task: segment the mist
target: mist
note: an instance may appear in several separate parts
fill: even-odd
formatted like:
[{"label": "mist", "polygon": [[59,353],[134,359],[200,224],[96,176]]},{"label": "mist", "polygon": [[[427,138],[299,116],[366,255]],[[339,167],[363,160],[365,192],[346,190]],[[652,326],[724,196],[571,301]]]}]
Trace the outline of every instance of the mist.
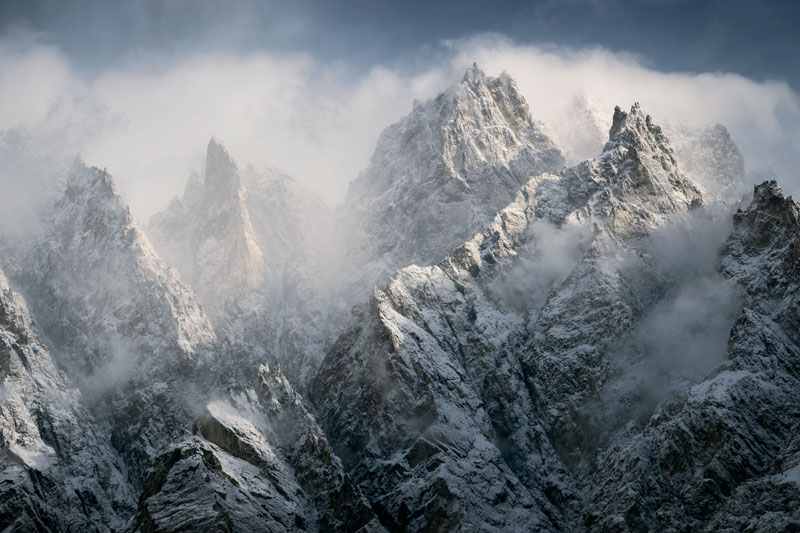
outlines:
[{"label": "mist", "polygon": [[785,82],[756,81],[730,73],[667,73],[646,67],[642,58],[598,48],[522,45],[500,35],[480,35],[437,43],[429,65],[414,69],[389,68],[379,63],[367,68],[342,61],[328,62],[307,53],[200,53],[178,56],[136,55],[113,67],[90,73],[79,70],[60,50],[32,32],[8,31],[0,39],[0,98],[9,105],[0,106],[0,141],[4,163],[0,176],[3,191],[3,227],[9,227],[26,198],[35,204],[46,184],[59,175],[78,152],[90,165],[109,169],[138,218],[145,221],[182,190],[188,175],[201,167],[205,145],[213,134],[223,141],[243,167],[249,163],[279,167],[318,193],[331,207],[341,202],[348,184],[367,164],[380,131],[410,111],[414,99],[428,99],[459,79],[474,60],[491,76],[506,70],[518,83],[529,104],[533,118],[555,121],[573,95],[581,91],[610,105],[627,106],[637,100],[653,117],[702,124],[720,122],[727,126],[745,156],[750,181],[776,174],[789,192],[800,191],[800,183],[792,173],[800,159],[800,106],[797,95]]},{"label": "mist", "polygon": [[555,282],[560,278],[569,274],[583,255],[593,236],[593,232],[590,226],[585,224],[565,224],[558,226],[545,220],[536,220],[529,227],[525,245],[519,251],[520,260],[506,271],[500,272],[497,278],[489,286],[489,294],[504,307],[511,309],[522,315],[533,316],[545,302]]},{"label": "mist", "polygon": [[598,411],[599,427],[605,425],[613,426],[614,421],[636,419],[645,423],[657,406],[704,379],[727,359],[727,348],[731,329],[742,308],[742,301],[736,283],[718,274],[720,252],[732,228],[732,212],[704,208],[690,212],[686,217],[674,217],[663,226],[651,232],[641,246],[631,250],[623,259],[620,268],[640,298],[641,316],[635,328],[610,346],[615,372],[600,399],[604,406]]}]

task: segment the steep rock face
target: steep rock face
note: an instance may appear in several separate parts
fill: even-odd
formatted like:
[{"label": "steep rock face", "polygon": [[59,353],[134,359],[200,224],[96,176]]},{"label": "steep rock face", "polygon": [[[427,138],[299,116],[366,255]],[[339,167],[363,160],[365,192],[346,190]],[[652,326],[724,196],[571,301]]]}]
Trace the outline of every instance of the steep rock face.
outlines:
[{"label": "steep rock face", "polygon": [[784,195],[774,181],[757,186],[751,206],[734,214],[734,229],[726,244],[720,265],[721,274],[735,281],[743,292],[744,308],[730,331],[727,361],[689,392],[658,409],[641,433],[629,437],[607,450],[595,476],[583,521],[589,530],[606,531],[638,530],[656,523],[659,530],[702,530],[772,531],[799,527],[795,506],[800,488],[793,470],[797,461],[796,426],[800,411],[800,349],[797,345],[797,288],[798,204]]},{"label": "steep rock face", "polygon": [[[800,451],[799,206],[773,182],[756,187],[751,206],[734,214],[732,230],[717,257],[713,239],[701,240],[714,262],[709,271],[683,270],[675,243],[658,239],[689,240],[734,194],[724,187],[741,171],[741,159],[725,130],[713,129],[695,145],[660,128],[635,104],[627,114],[618,107],[597,150],[591,140],[603,121],[581,141],[596,157],[553,174],[531,171],[559,158],[506,76],[492,80],[473,68],[461,83],[387,130],[369,169],[353,186],[349,201],[364,207],[338,229],[355,231],[347,259],[357,269],[344,288],[325,291],[335,261],[318,241],[334,241],[324,205],[280,172],[238,168],[217,141],[210,142],[204,176],[191,178],[183,197],[153,219],[150,230],[170,262],[198,284],[215,311],[216,337],[191,292],[153,252],[105,173],[76,164],[43,235],[25,259],[8,261],[13,278],[26,293],[54,357],[50,358],[20,300],[0,278],[0,527],[159,531],[211,530],[330,531],[433,530],[538,531],[774,531],[800,528]],[[342,310],[380,274],[403,265],[353,315],[316,372],[320,359],[344,321]],[[708,321],[722,338],[691,347],[689,338]],[[714,289],[682,302],[703,283],[681,284],[695,275]],[[576,121],[593,119],[589,101],[577,101]],[[686,164],[668,137],[697,159]],[[673,315],[701,315],[682,325]],[[257,363],[278,359],[271,369]]]},{"label": "steep rock face", "polygon": [[40,341],[24,302],[9,286],[4,274],[0,270],[0,528],[18,531],[61,530],[87,530],[106,531],[120,528],[131,509],[133,494],[108,439],[82,404],[82,397],[79,391],[68,384],[66,376],[57,369],[47,349]]},{"label": "steep rock face", "polygon": [[299,483],[315,503],[318,516],[320,531],[383,531],[366,498],[345,472],[339,459],[333,452],[322,430],[306,408],[303,400],[279,371],[271,372],[265,365],[259,369],[258,385],[256,391],[261,408],[265,414],[276,442],[285,450]]},{"label": "steep rock face", "polygon": [[316,194],[295,182],[286,174],[276,169],[249,167],[241,171],[219,141],[211,138],[207,151],[204,180],[195,174],[188,181],[182,198],[174,198],[166,210],[153,216],[147,229],[158,251],[194,286],[209,285],[215,292],[204,295],[203,302],[217,318],[230,310],[225,305],[238,301],[254,289],[277,286],[296,270],[314,266],[319,247],[331,237],[329,210]]},{"label": "steep rock face", "polygon": [[[583,452],[575,442],[582,423],[574,407],[593,396],[592,379],[601,380],[608,364],[603,342],[631,326],[639,304],[613,259],[654,227],[700,203],[699,191],[677,170],[675,157],[660,129],[635,105],[629,114],[617,109],[610,140],[602,157],[552,175],[533,177],[510,205],[497,215],[491,225],[434,267],[406,267],[393,276],[353,318],[353,325],[335,344],[311,386],[311,393],[334,448],[380,513],[384,524],[411,530],[466,528],[509,530],[524,522],[544,530],[562,529],[576,523],[581,489],[563,460]],[[538,219],[580,229],[584,240],[571,271],[553,280],[540,307],[513,311],[491,291],[498,276],[543,245],[531,230]],[[582,372],[594,377],[573,379]]]},{"label": "steep rock face", "polygon": [[382,133],[369,166],[350,186],[345,200],[343,225],[352,237],[347,254],[362,283],[362,293],[394,270],[409,264],[429,265],[438,261],[442,254],[468,239],[492,220],[493,216],[513,199],[517,191],[530,177],[563,167],[564,159],[541,123],[532,120],[527,104],[511,78],[506,73],[497,78],[487,77],[477,66],[467,71],[461,82],[425,104],[416,104],[412,113]]},{"label": "steep rock face", "polygon": [[494,309],[471,278],[485,265],[487,269],[509,251],[527,224],[523,199],[518,206],[507,209],[496,221],[491,231],[471,242],[449,263],[434,267],[408,267],[392,277],[386,289],[375,292],[368,308],[361,309],[353,318],[353,327],[337,341],[310,388],[334,448],[390,529],[417,530],[450,530],[460,528],[482,530],[513,529],[521,523],[549,531],[565,524],[564,511],[551,501],[575,501],[575,488],[535,419],[516,357],[511,352],[520,320]]},{"label": "steep rock face", "polygon": [[307,509],[297,505],[289,491],[297,490],[296,484],[290,484],[286,478],[276,478],[274,474],[235,456],[202,438],[189,436],[178,442],[158,457],[144,485],[137,512],[129,527],[130,531],[156,532],[163,531],[308,531],[306,516]]},{"label": "steep rock face", "polygon": [[784,444],[779,454],[768,467],[760,472],[760,476],[741,484],[714,516],[705,529],[711,531],[738,532],[773,531],[790,531],[800,527],[800,513],[796,504],[800,496],[800,426],[796,423],[791,432],[791,436]]},{"label": "steep rock face", "polygon": [[638,249],[646,246],[649,232],[675,217],[683,217],[702,202],[699,191],[679,170],[673,152],[661,130],[635,104],[628,114],[617,108],[604,155],[566,170],[563,175],[570,204],[580,206],[562,219],[593,224],[596,235],[570,270],[554,282],[545,301],[530,317],[529,336],[520,359],[533,396],[544,398],[548,407],[541,412],[545,427],[563,459],[573,468],[584,468],[592,459],[596,445],[593,429],[586,426],[586,414],[583,408],[613,371],[614,343],[619,336],[634,327],[645,308],[657,298],[658,286],[651,287],[653,294],[638,287],[628,270],[626,257],[639,255]]},{"label": "steep rock face", "polygon": [[196,435],[178,442],[157,460],[147,479],[137,512],[129,528],[142,531],[176,531],[204,527],[210,521],[225,530],[314,531],[384,531],[368,503],[343,469],[321,430],[304,406],[303,401],[280,372],[272,372],[265,366],[261,366],[256,386],[208,403],[195,425]]},{"label": "steep rock face", "polygon": [[[20,271],[14,273],[59,364],[97,407],[96,414],[104,418],[108,415],[113,431],[112,440],[127,462],[132,481],[139,482],[154,453],[170,439],[173,432],[187,421],[190,391],[185,388],[199,362],[207,361],[215,336],[193,293],[155,253],[117,192],[110,176],[105,172],[76,162],[70,174],[64,196],[56,203],[44,235],[36,240]],[[174,404],[174,409],[164,410],[159,406],[163,403]]]},{"label": "steep rock face", "polygon": [[271,252],[266,262],[266,276],[259,289],[241,297],[235,304],[227,307],[225,316],[218,322],[217,330],[231,352],[245,361],[249,368],[256,369],[266,361],[279,361],[284,372],[301,389],[318,367],[330,338],[331,293],[337,272],[330,259],[337,243],[330,210],[316,194],[278,170],[249,167],[242,177],[258,244]]},{"label": "steep rock face", "polygon": [[728,361],[706,380],[692,388],[687,395],[660,408],[651,418],[643,432],[607,450],[598,468],[584,519],[587,529],[599,531],[635,531],[655,522],[661,530],[702,529],[739,484],[762,474],[770,465],[787,438],[798,409],[797,378],[798,349],[777,330],[762,318],[746,309],[732,329]]}]

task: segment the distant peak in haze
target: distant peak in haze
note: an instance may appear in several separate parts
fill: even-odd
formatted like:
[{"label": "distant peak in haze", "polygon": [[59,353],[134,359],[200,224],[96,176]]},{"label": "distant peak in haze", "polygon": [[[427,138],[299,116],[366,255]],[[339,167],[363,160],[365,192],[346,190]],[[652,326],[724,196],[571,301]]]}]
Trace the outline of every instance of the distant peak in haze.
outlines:
[{"label": "distant peak in haze", "polygon": [[207,149],[205,168],[205,179],[206,187],[220,193],[227,189],[238,187],[238,167],[222,143],[216,137],[212,137],[209,141]]},{"label": "distant peak in haze", "polygon": [[112,177],[106,170],[95,167],[88,167],[78,155],[75,159],[67,177],[65,195],[66,198],[82,198],[84,194],[91,192],[91,194],[101,194],[102,197],[107,197],[118,196],[117,188]]}]

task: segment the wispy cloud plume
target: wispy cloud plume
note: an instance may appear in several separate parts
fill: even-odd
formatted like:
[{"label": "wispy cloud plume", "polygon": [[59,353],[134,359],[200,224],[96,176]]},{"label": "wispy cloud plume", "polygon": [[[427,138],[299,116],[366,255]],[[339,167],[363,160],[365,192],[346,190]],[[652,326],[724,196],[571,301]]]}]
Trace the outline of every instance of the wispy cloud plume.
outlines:
[{"label": "wispy cloud plume", "polygon": [[18,33],[0,39],[0,128],[5,156],[22,158],[0,170],[0,187],[34,193],[40,188],[30,177],[42,171],[25,171],[27,159],[70,161],[77,152],[90,164],[109,168],[138,217],[145,219],[181,191],[189,172],[202,166],[204,145],[212,134],[222,139],[242,165],[249,162],[279,166],[319,192],[332,205],[342,200],[348,182],[367,164],[380,130],[410,111],[413,99],[427,99],[459,79],[465,67],[475,61],[494,76],[505,70],[515,77],[530,103],[533,115],[546,121],[555,118],[572,95],[581,90],[611,104],[627,105],[637,100],[656,117],[705,123],[721,122],[728,126],[744,154],[750,171],[771,168],[793,193],[800,185],[792,173],[800,159],[800,106],[797,95],[783,82],[758,83],[736,75],[720,73],[687,74],[659,72],[646,67],[638,57],[602,50],[518,45],[501,36],[481,36],[443,43],[429,67],[410,73],[377,66],[363,72],[343,63],[326,63],[306,54],[205,54],[179,58],[138,57],[112,69],[90,75],[77,71],[63,54],[32,36]]}]

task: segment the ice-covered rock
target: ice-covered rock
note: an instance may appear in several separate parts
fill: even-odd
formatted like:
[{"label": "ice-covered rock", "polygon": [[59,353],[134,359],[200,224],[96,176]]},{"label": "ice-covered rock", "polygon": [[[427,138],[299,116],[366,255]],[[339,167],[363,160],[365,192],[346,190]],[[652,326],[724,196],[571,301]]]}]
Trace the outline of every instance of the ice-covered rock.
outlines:
[{"label": "ice-covered rock", "polygon": [[[579,511],[580,487],[565,457],[581,448],[570,441],[580,424],[570,406],[591,396],[593,380],[601,380],[606,362],[602,344],[632,325],[637,303],[612,259],[629,241],[641,238],[672,215],[686,213],[701,202],[698,190],[678,171],[672,150],[658,127],[635,105],[628,114],[617,109],[607,150],[597,158],[561,172],[533,177],[488,226],[436,266],[403,268],[354,316],[351,328],[337,341],[311,385],[311,393],[333,446],[364,491],[380,507],[384,523],[411,530],[464,528],[510,530],[521,521],[541,530],[564,529],[574,523]],[[538,218],[555,225],[584,227],[589,236],[582,257],[548,289],[547,298],[533,323],[490,294],[492,280],[536,248],[531,229]],[[575,374],[586,372],[586,379],[574,379]]]},{"label": "ice-covered rock", "polygon": [[490,78],[474,67],[461,81],[384,132],[369,167],[352,183],[344,209],[334,218],[317,197],[277,170],[238,167],[217,140],[210,141],[203,175],[190,178],[183,196],[152,220],[148,230],[164,257],[196,288],[212,315],[215,332],[191,290],[151,247],[105,172],[76,163],[40,235],[1,258],[11,279],[27,299],[40,331],[0,274],[0,525],[24,529],[164,531],[226,530],[311,531],[491,531],[790,530],[799,527],[800,301],[800,207],[773,181],[758,185],[749,206],[733,213],[732,224],[717,224],[737,195],[743,161],[724,128],[661,127],[637,105],[600,117],[601,104],[576,97],[566,123],[552,129],[569,159],[592,156],[568,167],[542,125],[534,121],[511,78]]},{"label": "ice-covered rock", "polygon": [[[709,203],[732,206],[742,198],[745,177],[744,158],[723,124],[706,125],[687,121],[671,121],[669,117],[660,117],[659,121],[679,163],[681,171],[691,179]],[[573,97],[565,108],[548,124],[553,132],[555,141],[564,152],[568,163],[572,165],[594,157],[601,152],[612,126],[612,108],[600,100],[584,93],[579,93]]]},{"label": "ice-covered rock", "polygon": [[726,362],[683,395],[659,407],[642,431],[626,438],[605,451],[592,482],[584,514],[584,526],[591,531],[640,530],[656,522],[662,530],[757,531],[792,530],[800,525],[795,503],[800,491],[792,470],[797,463],[797,418],[800,414],[800,351],[798,347],[797,254],[800,206],[786,196],[774,181],[755,186],[753,203],[735,214],[733,232],[726,242],[720,265],[720,274],[735,281],[742,290],[744,307],[730,331]]}]

